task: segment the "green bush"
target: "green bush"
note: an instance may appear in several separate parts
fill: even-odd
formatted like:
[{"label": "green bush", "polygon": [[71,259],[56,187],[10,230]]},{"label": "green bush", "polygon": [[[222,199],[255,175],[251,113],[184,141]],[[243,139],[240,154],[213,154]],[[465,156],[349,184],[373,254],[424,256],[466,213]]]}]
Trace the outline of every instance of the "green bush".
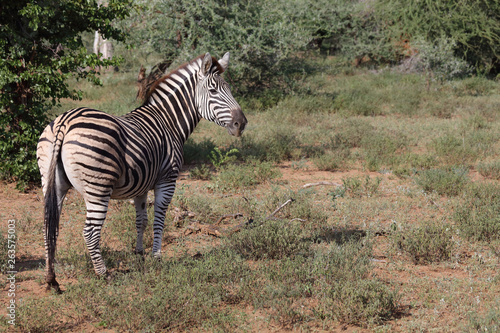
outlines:
[{"label": "green bush", "polygon": [[142,13],[122,23],[138,48],[150,48],[162,55],[168,64],[178,64],[208,51],[219,56],[231,50],[231,64],[227,77],[236,92],[243,95],[249,92],[267,94],[270,89],[277,92],[289,91],[299,81],[307,68],[306,61],[297,57],[297,52],[305,49],[310,38],[308,32],[296,21],[301,18],[295,14],[295,7],[283,0],[263,1],[214,1],[200,5],[199,3],[185,0],[160,0],[144,6]]},{"label": "green bush", "polygon": [[415,178],[415,182],[426,192],[435,192],[440,195],[455,196],[461,193],[469,181],[467,168],[459,167],[453,167],[455,168],[441,169],[429,169],[418,172]]},{"label": "green bush", "polygon": [[399,300],[398,292],[378,280],[367,278],[372,270],[371,263],[372,250],[370,244],[359,241],[351,241],[339,246],[335,244],[329,246],[326,252],[316,254],[311,275],[315,277],[315,290],[319,291],[320,303],[314,311],[315,315],[323,319],[327,318],[336,320],[344,323],[363,326],[365,327],[374,324],[379,324],[383,321],[391,318],[397,311]]},{"label": "green bush", "polygon": [[195,142],[190,136],[186,142],[184,146],[183,155],[185,164],[189,164],[209,162],[211,152],[213,152],[216,147],[215,143],[209,138],[205,138],[199,142]]},{"label": "green bush", "polygon": [[454,214],[454,218],[460,231],[467,237],[473,240],[486,241],[496,240],[500,239],[500,186],[496,184],[472,184],[465,192],[463,201],[456,210]]},{"label": "green bush", "polygon": [[390,236],[393,246],[397,251],[401,251],[408,255],[415,264],[423,264],[450,260],[452,257],[452,252],[454,248],[454,243],[452,239],[452,234],[449,226],[434,222],[425,222],[420,226],[408,229],[395,231]]},{"label": "green bush", "polygon": [[[393,39],[398,41],[404,38],[408,38],[410,47],[415,47],[414,42],[422,39],[432,44],[437,40],[441,39],[449,41],[454,55],[461,59],[466,60],[469,65],[484,73],[497,74],[499,70],[500,38],[500,5],[499,1],[485,0],[472,1],[448,0],[427,1],[411,0],[379,0],[376,12],[382,21],[387,23],[385,30]],[[453,65],[449,69],[454,70]],[[444,59],[446,63],[449,59]]]},{"label": "green bush", "polygon": [[244,135],[238,146],[240,153],[247,158],[253,158],[261,161],[278,162],[291,159],[295,150],[299,144],[299,140],[297,139],[296,135],[284,129],[278,129],[265,135],[260,135],[259,139],[255,139],[255,134]]},{"label": "green bush", "polygon": [[454,53],[454,49],[456,49],[456,42],[447,38],[442,37],[430,42],[417,39],[413,45],[418,51],[418,53],[413,61],[415,70],[422,72],[428,75],[428,79],[435,79],[441,81],[465,77],[471,74],[472,69],[465,60],[455,57]]},{"label": "green bush", "polygon": [[378,191],[382,178],[378,177],[372,178],[367,175],[363,180],[361,177],[348,177],[342,178],[344,195],[345,193],[352,197],[360,197],[364,196],[371,197],[375,195]]},{"label": "green bush", "polygon": [[339,154],[337,154],[334,152],[328,152],[312,159],[312,161],[317,168],[321,171],[335,171],[340,170],[345,168],[345,158]]},{"label": "green bush", "polygon": [[[447,134],[432,141],[431,145],[435,150],[438,156],[445,161],[446,164],[456,164],[469,165],[478,159],[479,157],[487,155],[491,153],[491,149],[489,147],[498,140],[498,135],[492,131],[480,128],[472,128],[472,130],[465,129],[463,134],[461,137],[451,134]],[[461,125],[464,127],[480,127],[486,125],[479,118],[473,117],[474,118],[469,118]]]},{"label": "green bush", "polygon": [[382,167],[392,166],[398,163],[398,153],[407,147],[408,143],[406,137],[401,133],[395,133],[391,135],[383,133],[372,133],[374,134],[364,136],[361,143],[365,156],[367,169],[371,171],[377,171]]},{"label": "green bush", "polygon": [[189,171],[189,177],[192,179],[203,180],[207,180],[211,179],[213,175],[213,171],[205,164],[203,164],[199,166],[196,166]]},{"label": "green bush", "polygon": [[81,99],[82,92],[70,89],[67,82],[70,77],[85,78],[94,83],[100,83],[96,68],[119,65],[119,59],[100,59],[98,54],[89,54],[83,44],[81,33],[98,31],[106,38],[112,38],[118,41],[124,41],[125,37],[122,31],[116,28],[115,20],[127,17],[132,6],[131,1],[110,1],[107,6],[97,6],[95,2],[66,1],[62,2],[39,2],[31,0],[22,0],[3,5],[0,14],[2,25],[0,29],[0,113],[0,177],[12,181],[17,181],[18,188],[25,188],[29,182],[38,182],[40,177],[36,162],[36,146],[40,135],[47,124],[46,113],[50,108],[58,105],[62,98]]},{"label": "green bush", "polygon": [[280,171],[269,162],[262,162],[254,161],[247,164],[241,165],[231,164],[221,167],[218,173],[214,178],[214,184],[211,188],[221,191],[231,191],[251,187],[276,178],[280,177]]},{"label": "green bush", "polygon": [[498,180],[500,180],[500,161],[494,161],[492,162],[482,162],[478,163],[476,167],[479,173],[486,178]]},{"label": "green bush", "polygon": [[298,254],[307,252],[310,244],[308,244],[302,240],[303,236],[303,232],[300,223],[293,221],[273,220],[265,221],[258,225],[250,227],[232,235],[228,241],[229,247],[246,258],[257,260],[262,259],[280,259],[293,256]]},{"label": "green bush", "polygon": [[334,134],[331,138],[331,141],[327,144],[327,148],[334,149],[347,147],[352,148],[357,148],[362,146],[363,138],[371,136],[374,133],[375,129],[368,121],[362,118],[357,118],[353,117],[351,118],[347,118],[341,121],[335,129]]}]

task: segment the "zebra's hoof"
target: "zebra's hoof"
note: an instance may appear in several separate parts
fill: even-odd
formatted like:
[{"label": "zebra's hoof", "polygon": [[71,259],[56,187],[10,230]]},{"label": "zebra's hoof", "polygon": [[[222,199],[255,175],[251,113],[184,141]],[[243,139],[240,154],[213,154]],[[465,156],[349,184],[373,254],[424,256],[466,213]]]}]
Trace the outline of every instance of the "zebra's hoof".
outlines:
[{"label": "zebra's hoof", "polygon": [[144,257],[145,253],[145,251],[143,250],[139,251],[135,250],[134,252],[136,255]]},{"label": "zebra's hoof", "polygon": [[106,272],[105,277],[106,280],[109,281],[113,280],[114,276],[112,273],[108,272]]}]

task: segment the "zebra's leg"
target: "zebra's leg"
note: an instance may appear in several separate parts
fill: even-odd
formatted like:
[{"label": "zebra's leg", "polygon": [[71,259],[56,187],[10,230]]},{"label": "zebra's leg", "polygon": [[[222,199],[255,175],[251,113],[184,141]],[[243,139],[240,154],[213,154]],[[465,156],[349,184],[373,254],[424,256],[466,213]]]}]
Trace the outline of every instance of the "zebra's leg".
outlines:
[{"label": "zebra's leg", "polygon": [[106,274],[107,270],[102,258],[100,246],[101,230],[105,220],[108,208],[110,197],[109,195],[89,196],[87,191],[87,195],[85,199],[86,203],[87,212],[85,226],[83,231],[83,235],[93,264],[94,269],[97,275],[102,276]]},{"label": "zebra's leg", "polygon": [[148,220],[147,213],[147,193],[143,195],[135,198],[134,201],[136,213],[136,220],[137,238],[135,254],[145,255],[144,254],[143,239],[143,235],[147,225]]},{"label": "zebra's leg", "polygon": [[162,184],[157,184],[155,188],[154,219],[153,229],[154,233],[153,252],[154,257],[161,257],[161,249],[162,237],[166,212],[174,193],[176,184],[176,179]]},{"label": "zebra's leg", "polygon": [[[53,186],[55,187],[55,191],[57,203],[57,212],[54,213],[57,214],[57,219],[59,219],[62,209],[63,202],[68,190],[72,187],[66,176],[66,175],[61,164],[56,165],[54,181]],[[54,253],[56,251],[50,251],[47,238],[48,234],[47,229],[44,232],[45,239],[44,239],[46,255],[46,276],[47,290],[54,289],[57,293],[61,292],[59,285],[55,278],[54,263],[55,258]],[[45,196],[47,192],[49,184],[46,184],[43,180],[43,191]],[[58,229],[56,232],[56,240],[58,235]],[[47,225],[44,226],[47,228]]]}]

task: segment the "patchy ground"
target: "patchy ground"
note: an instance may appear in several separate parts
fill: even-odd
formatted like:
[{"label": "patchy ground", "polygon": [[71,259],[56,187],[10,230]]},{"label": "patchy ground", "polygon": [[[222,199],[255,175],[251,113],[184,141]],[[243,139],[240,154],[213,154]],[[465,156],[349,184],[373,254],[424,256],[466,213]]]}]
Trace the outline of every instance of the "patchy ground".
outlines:
[{"label": "patchy ground", "polygon": [[[401,296],[398,316],[380,326],[366,328],[338,323],[313,321],[302,327],[298,325],[284,325],[269,319],[269,312],[264,308],[256,309],[248,304],[236,304],[237,309],[246,315],[248,323],[242,330],[261,332],[274,332],[296,330],[354,332],[377,331],[461,331],[470,329],[471,316],[481,318],[491,307],[498,306],[500,286],[498,282],[499,260],[486,245],[471,244],[457,237],[452,259],[441,263],[415,265],[408,256],[394,249],[388,235],[395,226],[417,224],[424,220],[450,223],[450,210],[457,204],[454,199],[421,193],[411,181],[400,179],[389,173],[351,171],[347,172],[329,172],[319,171],[310,164],[300,164],[287,163],[279,167],[282,176],[276,185],[297,191],[305,186],[312,190],[317,207],[322,207],[337,224],[369,232],[374,240],[373,275],[397,288]],[[34,297],[47,297],[44,282],[44,258],[42,224],[42,196],[40,188],[26,193],[18,193],[12,184],[0,184],[1,231],[5,234],[7,220],[16,220],[16,301]],[[168,215],[163,244],[164,257],[173,257],[187,253],[195,257],[209,248],[220,245],[222,236],[235,230],[251,218],[233,209],[213,216],[212,224],[205,223],[176,205],[175,199]],[[70,243],[79,243],[78,248],[85,252],[82,234],[85,209],[82,200],[75,191],[71,191],[66,198],[62,216],[58,248],[59,252],[64,251]],[[332,208],[334,202],[332,192],[343,185],[343,179],[367,176],[371,179],[381,178],[380,186],[371,198],[366,196],[336,199],[336,208]],[[103,242],[117,250],[133,250],[133,240],[125,242],[119,239],[120,232],[114,232],[110,225],[103,235]],[[210,182],[189,179],[187,170],[179,179],[182,195],[187,196],[206,186]],[[68,323],[66,330],[73,332],[114,332],[89,319],[75,325]],[[112,202],[107,218],[112,222],[116,217],[133,216],[128,202]],[[63,290],[77,281],[78,276],[63,274],[57,278]],[[0,314],[7,315],[8,286],[4,286],[0,299]],[[261,185],[257,194],[263,196],[270,190],[270,185]],[[482,181],[481,176],[475,173],[470,176],[474,181]],[[131,217],[127,229],[136,228]],[[172,217],[178,219],[177,226],[172,224]],[[234,194],[237,200],[242,199],[243,194]],[[130,215],[122,215],[125,207]],[[122,270],[119,263],[114,270]]]}]

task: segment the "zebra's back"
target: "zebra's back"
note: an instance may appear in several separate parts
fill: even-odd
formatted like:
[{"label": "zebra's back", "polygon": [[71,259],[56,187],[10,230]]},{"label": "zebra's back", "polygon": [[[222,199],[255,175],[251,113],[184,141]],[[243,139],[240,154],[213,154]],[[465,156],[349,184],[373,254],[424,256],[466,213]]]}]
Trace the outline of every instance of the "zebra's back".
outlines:
[{"label": "zebra's back", "polygon": [[[168,140],[160,137],[167,135],[159,132],[151,122],[135,122],[133,118],[113,116],[101,111],[87,108],[78,108],[66,112],[58,117],[46,128],[39,141],[37,152],[42,179],[44,185],[47,177],[56,139],[61,140],[60,161],[66,176],[73,187],[83,194],[90,193],[119,199],[132,198],[142,195],[152,188],[163,177],[168,177],[169,169],[178,169],[175,160],[180,159],[173,156],[171,144],[165,144]],[[140,128],[137,124],[142,124]]]}]

